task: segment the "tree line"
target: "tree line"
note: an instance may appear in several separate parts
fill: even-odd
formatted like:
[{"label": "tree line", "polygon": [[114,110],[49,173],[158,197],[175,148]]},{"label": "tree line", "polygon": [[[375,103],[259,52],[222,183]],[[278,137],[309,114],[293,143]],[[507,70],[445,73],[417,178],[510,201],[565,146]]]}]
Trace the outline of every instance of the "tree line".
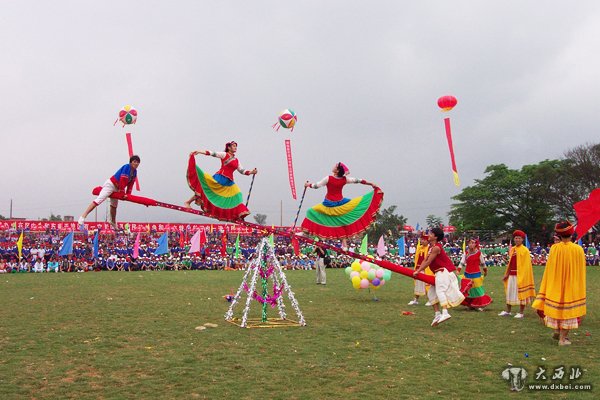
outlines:
[{"label": "tree line", "polygon": [[573,204],[586,199],[592,190],[600,187],[600,144],[585,144],[566,151],[561,159],[545,160],[536,164],[526,165],[519,169],[510,169],[504,164],[489,165],[484,172],[486,176],[481,179],[476,179],[474,185],[464,188],[459,195],[454,196],[449,215],[449,223],[457,227],[457,231],[463,232],[485,230],[497,235],[517,229],[526,231],[531,241],[547,241],[552,234],[554,225],[558,220],[567,219],[575,224],[576,220]]}]

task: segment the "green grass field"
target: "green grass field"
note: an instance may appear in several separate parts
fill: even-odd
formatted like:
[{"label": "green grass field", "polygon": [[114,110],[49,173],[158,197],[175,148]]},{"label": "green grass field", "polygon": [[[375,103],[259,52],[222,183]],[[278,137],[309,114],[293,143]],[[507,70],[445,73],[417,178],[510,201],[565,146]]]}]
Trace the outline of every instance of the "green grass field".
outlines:
[{"label": "green grass field", "polygon": [[[484,313],[455,308],[451,321],[431,329],[432,308],[406,305],[412,298],[412,280],[396,274],[377,294],[380,301],[373,301],[371,293],[354,291],[343,270],[328,270],[328,286],[315,285],[315,271],[292,271],[287,274],[307,322],[307,326],[271,329],[242,329],[223,320],[229,304],[221,297],[240,284],[243,272],[203,271],[119,272],[0,275],[0,399],[120,399],[127,398],[160,399],[190,398],[229,399],[359,399],[451,397],[457,399],[480,398],[546,398],[549,392],[512,392],[500,373],[509,364],[526,368],[530,375],[526,382],[533,383],[537,366],[545,366],[551,376],[555,367],[564,366],[567,374],[570,367],[580,367],[583,373],[577,382],[594,384],[592,392],[551,392],[554,398],[597,398],[600,389],[597,305],[600,297],[600,273],[598,267],[588,267],[588,313],[583,326],[571,334],[572,346],[559,348],[551,336],[552,331],[542,326],[530,307],[524,320],[497,317],[497,313],[504,307],[500,268],[492,269],[484,285],[495,301]],[[219,325],[200,332],[194,328],[208,322]],[[543,267],[535,267],[536,284],[542,279]],[[402,316],[403,310],[415,311],[415,316]],[[288,316],[294,316],[288,301]]]}]

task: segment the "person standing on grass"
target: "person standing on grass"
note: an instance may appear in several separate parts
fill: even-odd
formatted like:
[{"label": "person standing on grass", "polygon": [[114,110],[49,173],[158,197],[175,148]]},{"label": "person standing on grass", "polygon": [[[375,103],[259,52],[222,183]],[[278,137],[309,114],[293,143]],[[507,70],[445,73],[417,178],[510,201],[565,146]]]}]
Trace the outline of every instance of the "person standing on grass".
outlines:
[{"label": "person standing on grass", "polygon": [[471,238],[468,243],[468,247],[462,257],[459,267],[459,274],[464,266],[465,267],[464,274],[465,278],[471,279],[473,285],[463,303],[463,305],[475,310],[483,311],[483,308],[492,303],[492,299],[486,293],[483,285],[484,279],[488,271],[484,257],[479,248],[479,240],[476,238]]},{"label": "person standing on grass", "polygon": [[[417,274],[429,267],[435,276],[435,286],[428,291],[428,298],[434,309],[435,314],[431,326],[435,326],[451,318],[451,316],[446,309],[457,306],[461,304],[465,298],[459,289],[458,280],[455,272],[456,268],[444,250],[440,242],[444,237],[443,229],[436,227],[429,232],[428,240],[430,249],[426,260],[414,271],[413,276],[417,276]],[[440,306],[442,310],[440,313]]]},{"label": "person standing on grass", "polygon": [[566,220],[555,225],[555,231],[562,240],[551,247],[538,295],[532,305],[543,319],[546,326],[555,330],[553,337],[559,340],[559,347],[572,344],[568,337],[569,330],[578,328],[582,317],[586,314],[586,258],[583,249],[578,245],[572,242],[572,236],[575,228]]},{"label": "person standing on grass", "polygon": [[[428,233],[422,232],[418,240],[419,240],[417,247],[414,252],[414,259],[415,264],[414,268],[416,271],[426,258],[429,250]],[[425,282],[418,280],[414,280],[414,299],[407,304],[410,305],[417,305],[419,304],[418,300],[420,296],[425,296],[430,289],[429,285],[426,285]],[[425,270],[425,274],[429,275],[433,275],[430,268],[428,266]],[[431,303],[429,301],[424,305],[431,306]],[[410,247],[414,247],[412,243]]]},{"label": "person standing on grass", "polygon": [[506,296],[506,310],[497,315],[505,317],[512,316],[511,310],[512,306],[520,306],[519,312],[513,317],[519,319],[524,318],[524,310],[526,305],[532,303],[536,295],[535,291],[533,271],[530,252],[528,248],[523,245],[526,235],[522,230],[514,230],[513,235],[514,244],[509,253],[509,261],[503,278]]},{"label": "person standing on grass", "polygon": [[324,249],[317,243],[315,246],[315,250],[316,260],[315,264],[316,268],[316,283],[319,284],[326,285],[326,272],[325,267],[326,269],[325,262],[326,250]]}]

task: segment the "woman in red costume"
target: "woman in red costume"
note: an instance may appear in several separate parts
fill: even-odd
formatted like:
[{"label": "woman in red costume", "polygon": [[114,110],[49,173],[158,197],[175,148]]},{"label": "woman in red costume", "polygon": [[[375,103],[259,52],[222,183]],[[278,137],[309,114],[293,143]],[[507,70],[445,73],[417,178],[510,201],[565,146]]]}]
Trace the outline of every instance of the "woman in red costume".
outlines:
[{"label": "woman in red costume", "polygon": [[[348,176],[349,170],[345,164],[340,162],[333,165],[332,175],[326,177],[316,183],[306,182],[305,187],[314,189],[326,186],[327,190],[324,201],[308,210],[305,218],[302,223],[301,227],[304,232],[326,239],[340,238],[344,239],[355,236],[367,230],[374,221],[383,199],[383,193],[379,187],[363,179],[359,179]],[[356,184],[358,183],[372,186],[374,190],[363,196],[351,199],[345,198],[342,193],[343,187],[347,184]]]},{"label": "woman in red costume", "polygon": [[[245,170],[240,164],[235,155],[237,151],[237,143],[233,141],[226,143],[224,152],[215,152],[207,150],[200,150],[190,153],[187,172],[187,179],[189,187],[194,191],[194,195],[184,203],[189,208],[194,201],[206,214],[218,219],[231,221],[242,219],[250,213],[243,203],[243,197],[241,191],[234,181],[233,174],[236,170],[240,173],[246,175],[253,175],[257,174],[257,169]],[[202,170],[196,165],[195,158],[197,154],[215,157],[221,159],[221,168],[212,176]]]},{"label": "woman in red costume", "polygon": [[[473,285],[463,303],[466,306],[479,311],[483,311],[483,308],[492,303],[492,299],[485,292],[483,285],[484,278],[487,274],[487,268],[485,265],[485,261],[479,247],[479,240],[474,238],[469,240],[468,248],[463,256],[459,265],[459,273],[465,266],[464,275],[465,277],[471,279]],[[480,267],[480,266],[483,266],[483,275]]]},{"label": "woman in red costume", "polygon": [[[429,253],[426,260],[414,271],[413,276],[417,275],[428,267],[431,269],[435,276],[435,285],[429,289],[427,293],[429,301],[433,306],[435,314],[431,326],[435,326],[451,318],[447,310],[451,307],[455,307],[461,304],[465,298],[459,289],[458,279],[455,273],[456,268],[444,250],[440,242],[444,237],[443,229],[436,227],[431,229],[429,236]],[[441,314],[440,307],[442,308]]]}]

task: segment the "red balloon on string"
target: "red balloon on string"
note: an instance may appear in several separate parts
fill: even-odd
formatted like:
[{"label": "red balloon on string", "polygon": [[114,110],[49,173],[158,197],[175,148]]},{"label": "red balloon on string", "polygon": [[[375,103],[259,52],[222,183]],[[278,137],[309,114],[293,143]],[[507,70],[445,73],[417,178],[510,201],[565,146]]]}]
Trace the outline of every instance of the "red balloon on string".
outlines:
[{"label": "red balloon on string", "polygon": [[448,96],[450,95],[446,96],[443,96],[438,99],[438,106],[445,112],[452,110],[456,105],[457,103],[457,99],[453,96]]}]

